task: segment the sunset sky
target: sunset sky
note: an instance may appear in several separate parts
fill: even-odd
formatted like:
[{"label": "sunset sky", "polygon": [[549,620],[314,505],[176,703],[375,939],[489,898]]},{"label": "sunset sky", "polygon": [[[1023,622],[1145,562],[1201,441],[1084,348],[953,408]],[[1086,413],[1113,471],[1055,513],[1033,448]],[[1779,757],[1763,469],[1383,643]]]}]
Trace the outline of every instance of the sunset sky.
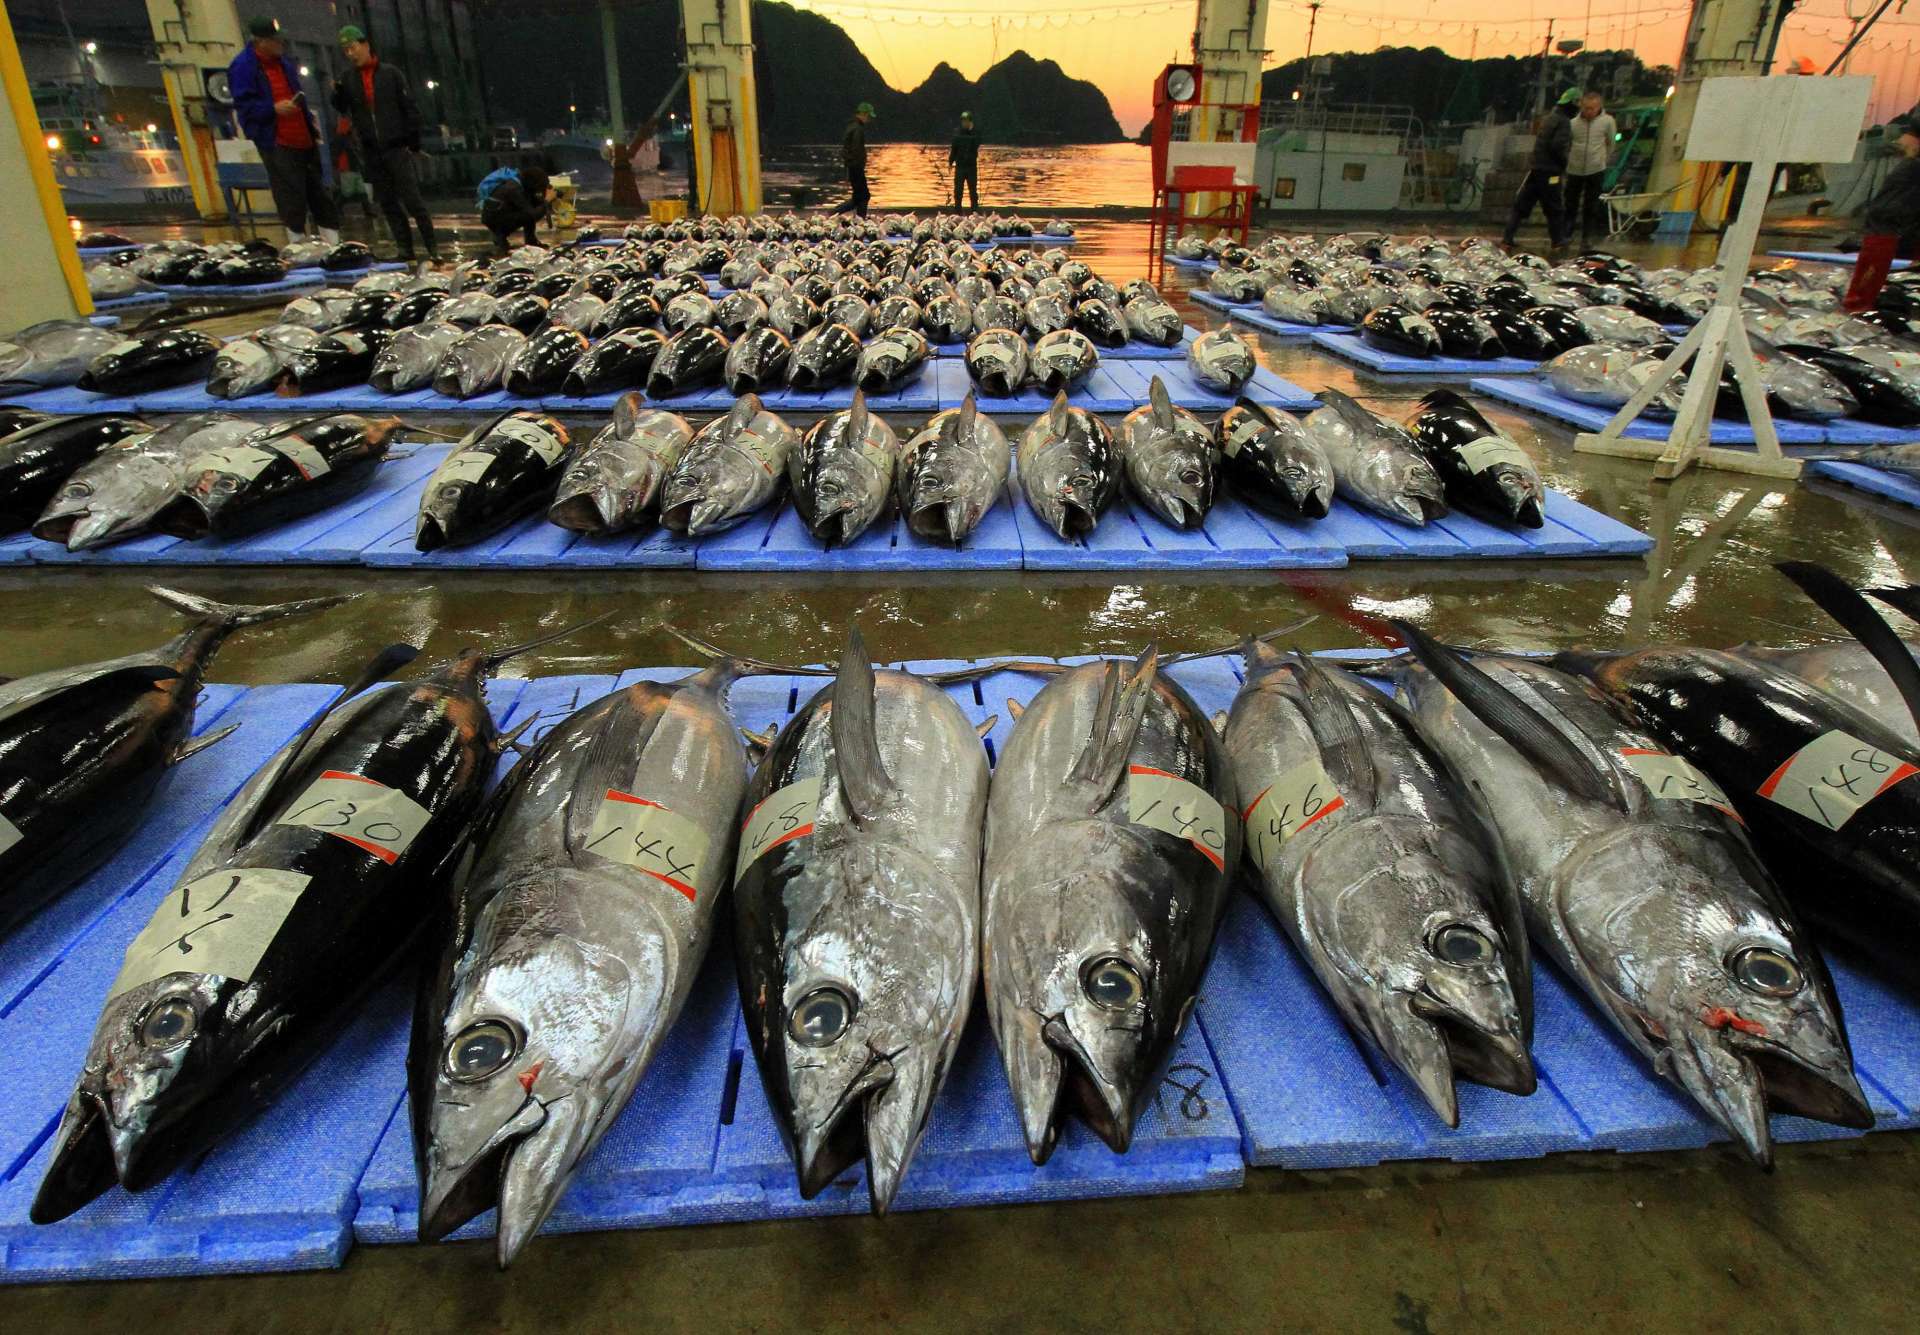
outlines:
[{"label": "sunset sky", "polygon": [[[1070,74],[1096,83],[1107,95],[1124,130],[1133,133],[1151,116],[1151,79],[1165,63],[1189,57],[1194,10],[1191,0],[1056,0],[1050,5],[991,0],[792,0],[796,7],[816,11],[843,27],[893,87],[909,91],[941,60],[976,78],[1000,55],[1019,49],[1056,61]],[[1319,52],[1372,50],[1382,45],[1437,46],[1460,56],[1530,53],[1539,49],[1552,15],[1555,38],[1584,38],[1592,48],[1635,48],[1649,64],[1672,63],[1677,58],[1688,12],[1685,0],[1587,0],[1573,5],[1552,0],[1456,0],[1452,4],[1412,0],[1329,0],[1320,11],[1312,49]],[[1875,115],[1882,119],[1912,106],[1920,92],[1920,4],[1904,19],[1890,12],[1855,52],[1850,73],[1877,75]],[[1824,70],[1851,31],[1844,0],[1807,0],[1788,20],[1780,48],[1781,61],[1807,55]],[[1267,40],[1276,64],[1306,52],[1307,4],[1271,0]],[[1864,13],[1875,6],[1856,0]]]}]

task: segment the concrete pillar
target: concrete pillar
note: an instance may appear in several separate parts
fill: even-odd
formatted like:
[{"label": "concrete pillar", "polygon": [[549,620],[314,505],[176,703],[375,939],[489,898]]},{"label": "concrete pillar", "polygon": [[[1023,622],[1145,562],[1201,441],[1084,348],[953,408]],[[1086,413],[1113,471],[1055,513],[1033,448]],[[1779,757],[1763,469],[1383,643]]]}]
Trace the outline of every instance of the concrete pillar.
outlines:
[{"label": "concrete pillar", "polygon": [[720,216],[758,212],[762,206],[756,89],[748,5],[742,0],[681,0],[689,69],[693,155],[699,187],[694,210]]},{"label": "concrete pillar", "polygon": [[1730,195],[1725,176],[1707,198],[1699,198],[1699,178],[1712,164],[1687,163],[1684,156],[1702,80],[1710,77],[1766,75],[1773,64],[1781,23],[1792,0],[1694,0],[1674,91],[1665,108],[1649,176],[1648,190],[1660,192],[1685,183],[1695,187],[1679,191],[1673,208],[1698,210],[1701,222],[1716,225],[1723,218]]},{"label": "concrete pillar", "polygon": [[617,45],[617,33],[613,0],[600,0],[603,51],[611,137],[617,147],[624,148],[627,139]]},{"label": "concrete pillar", "polygon": [[7,263],[0,265],[0,307],[8,328],[59,318],[75,318],[93,313],[93,306],[53,170],[9,17],[0,6],[0,128],[0,178],[15,187],[0,192],[0,236],[7,237]]},{"label": "concrete pillar", "polygon": [[147,10],[159,63],[196,206],[203,220],[223,220],[227,215],[224,199],[217,182],[216,138],[210,125],[202,69],[225,67],[240,50],[245,32],[233,0],[196,0],[192,5],[179,5],[173,0],[147,0]]},{"label": "concrete pillar", "polygon": [[[1190,141],[1219,143],[1257,140],[1260,111],[1262,62],[1268,53],[1264,45],[1268,0],[1199,0],[1194,39],[1194,57],[1202,65],[1201,103],[1247,107],[1245,112],[1211,104],[1191,115]],[[1190,207],[1197,213],[1211,213],[1226,207],[1231,197],[1219,194],[1196,195]]]}]

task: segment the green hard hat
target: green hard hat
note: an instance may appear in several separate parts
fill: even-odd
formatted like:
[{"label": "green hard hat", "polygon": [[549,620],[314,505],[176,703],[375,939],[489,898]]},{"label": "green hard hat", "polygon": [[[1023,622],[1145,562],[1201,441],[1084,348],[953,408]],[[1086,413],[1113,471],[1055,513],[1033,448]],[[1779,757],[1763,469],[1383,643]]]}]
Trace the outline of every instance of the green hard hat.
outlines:
[{"label": "green hard hat", "polygon": [[350,43],[367,41],[367,33],[356,25],[348,24],[341,27],[338,33],[338,41],[344,46]]},{"label": "green hard hat", "polygon": [[1579,87],[1575,86],[1567,89],[1558,100],[1558,105],[1566,105],[1576,103],[1580,101],[1582,94]]},{"label": "green hard hat", "polygon": [[862,101],[856,108],[856,114],[860,114],[872,117],[876,115],[874,106],[869,102]]}]

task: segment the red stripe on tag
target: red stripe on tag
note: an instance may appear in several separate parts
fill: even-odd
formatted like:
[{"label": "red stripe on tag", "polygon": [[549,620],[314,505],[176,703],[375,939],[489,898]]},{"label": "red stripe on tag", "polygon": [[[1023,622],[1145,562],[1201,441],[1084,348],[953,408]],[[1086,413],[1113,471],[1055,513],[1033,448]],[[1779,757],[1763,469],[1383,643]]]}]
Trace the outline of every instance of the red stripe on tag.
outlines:
[{"label": "red stripe on tag", "polygon": [[664,810],[668,809],[662,804],[614,789],[608,789],[605,794],[606,800],[624,802]]},{"label": "red stripe on tag", "polygon": [[329,770],[323,772],[320,778],[325,779],[340,779],[356,781],[379,787],[387,786],[364,776],[340,771]]},{"label": "red stripe on tag", "polygon": [[378,844],[349,835],[332,831],[326,831],[372,854],[390,865],[397,861],[398,854],[392,850]]},{"label": "red stripe on tag", "polygon": [[1152,767],[1141,765],[1132,765],[1128,767],[1130,773],[1152,775],[1178,780],[1180,776],[1172,774],[1166,771]]},{"label": "red stripe on tag", "polygon": [[812,834],[815,828],[814,823],[810,822],[783,835],[779,838],[771,841],[760,850],[762,854],[787,842]]},{"label": "red stripe on tag", "polygon": [[681,893],[691,902],[696,901],[696,891],[692,886],[668,876],[642,868],[634,868],[643,874],[663,882]]},{"label": "red stripe on tag", "polygon": [[1216,869],[1224,871],[1224,860],[1220,855],[1197,840],[1189,840],[1190,844],[1211,862],[1215,865]]},{"label": "red stripe on tag", "polygon": [[1776,788],[1800,753],[1795,752],[1774,771],[1757,790],[1759,795],[1767,798],[1771,798]]},{"label": "red stripe on tag", "polygon": [[1920,768],[1911,764],[1903,763],[1894,772],[1875,792],[1876,797],[1894,785],[1920,772]]},{"label": "red stripe on tag", "polygon": [[1271,790],[1271,785],[1267,787],[1240,813],[1242,821],[1250,819],[1252,813],[1266,797]]},{"label": "red stripe on tag", "polygon": [[1623,757],[1630,756],[1664,756],[1672,754],[1657,749],[1641,748],[1621,748],[1617,753]]}]

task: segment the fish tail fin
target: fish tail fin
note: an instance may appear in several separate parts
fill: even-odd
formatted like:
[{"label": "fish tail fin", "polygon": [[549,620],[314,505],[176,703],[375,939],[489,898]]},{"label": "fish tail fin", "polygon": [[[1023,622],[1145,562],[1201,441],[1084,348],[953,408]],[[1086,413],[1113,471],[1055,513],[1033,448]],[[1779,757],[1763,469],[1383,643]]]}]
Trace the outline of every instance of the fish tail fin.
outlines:
[{"label": "fish tail fin", "polygon": [[1870,588],[1866,592],[1912,620],[1920,621],[1920,585],[1909,584],[1902,586]]},{"label": "fish tail fin", "polygon": [[874,668],[857,628],[851,628],[833,688],[830,730],[843,802],[856,822],[872,818],[886,806],[896,786],[886,770],[878,747]]},{"label": "fish tail fin", "polygon": [[708,671],[714,672],[728,682],[745,675],[834,676],[834,671],[819,667],[780,663],[730,651],[670,624],[662,623],[661,628],[711,662]]},{"label": "fish tail fin", "polygon": [[1611,784],[1556,726],[1457,651],[1443,645],[1410,624],[1396,619],[1392,623],[1416,658],[1482,723],[1574,794],[1605,805],[1618,806],[1621,800]]},{"label": "fish tail fin", "polygon": [[254,605],[225,603],[183,591],[156,585],[148,587],[148,592],[161,601],[190,616],[219,622],[225,629],[238,629],[339,605],[357,596],[351,593],[273,604]]},{"label": "fish tail fin", "polygon": [[1159,665],[1165,668],[1188,662],[1235,653],[1247,654],[1250,646],[1267,646],[1273,641],[1290,637],[1318,620],[1318,614],[1312,614],[1293,623],[1243,638],[1230,644],[1202,650],[1190,651],[1162,658]]},{"label": "fish tail fin", "polygon": [[1090,785],[1095,793],[1094,806],[1104,803],[1125,772],[1133,741],[1155,683],[1158,666],[1157,648],[1151,645],[1129,666],[1115,660],[1107,663],[1088,741],[1069,772],[1069,781]]},{"label": "fish tail fin", "polygon": [[1799,587],[1813,601],[1864,646],[1893,681],[1915,722],[1920,725],[1920,667],[1906,644],[1861,593],[1828,568],[1812,562],[1788,561],[1776,563],[1775,568]]},{"label": "fish tail fin", "polygon": [[484,672],[491,673],[510,659],[528,651],[571,636],[581,631],[608,621],[616,614],[610,611],[537,638],[482,654]]}]

